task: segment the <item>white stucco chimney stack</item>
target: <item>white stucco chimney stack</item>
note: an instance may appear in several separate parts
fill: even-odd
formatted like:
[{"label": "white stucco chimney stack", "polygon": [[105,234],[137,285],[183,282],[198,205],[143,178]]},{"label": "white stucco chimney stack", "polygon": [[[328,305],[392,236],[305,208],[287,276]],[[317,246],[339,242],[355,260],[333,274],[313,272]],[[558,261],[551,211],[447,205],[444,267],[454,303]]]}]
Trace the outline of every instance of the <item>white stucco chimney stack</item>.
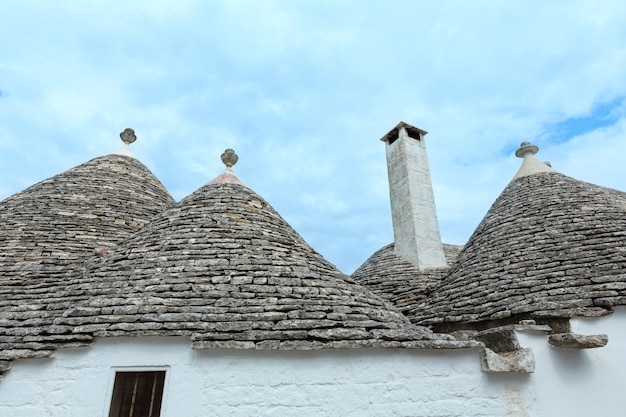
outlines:
[{"label": "white stucco chimney stack", "polygon": [[446,266],[446,262],[440,235],[425,143],[423,138],[428,132],[401,122],[380,140],[386,142],[386,152],[394,237],[394,244],[395,252],[400,254],[407,258],[420,269],[436,268]]}]

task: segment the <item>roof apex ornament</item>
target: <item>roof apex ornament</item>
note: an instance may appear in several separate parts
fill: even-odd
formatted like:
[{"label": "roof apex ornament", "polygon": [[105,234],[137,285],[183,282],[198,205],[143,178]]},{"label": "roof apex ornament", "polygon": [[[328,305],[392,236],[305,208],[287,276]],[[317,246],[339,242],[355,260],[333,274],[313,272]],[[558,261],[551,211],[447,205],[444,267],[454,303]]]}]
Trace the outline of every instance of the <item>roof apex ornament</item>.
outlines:
[{"label": "roof apex ornament", "polygon": [[246,186],[233,172],[231,167],[237,163],[238,157],[233,149],[227,148],[221,156],[221,161],[227,166],[223,173],[218,176],[208,183],[211,184],[235,183]]},{"label": "roof apex ornament", "polygon": [[540,149],[536,146],[527,141],[523,141],[525,142],[522,142],[519,149],[515,152],[515,156],[519,158],[523,158],[529,153],[535,155],[539,150]]},{"label": "roof apex ornament", "polygon": [[519,149],[515,152],[515,156],[524,159],[521,166],[513,178],[513,180],[522,177],[541,172],[557,172],[552,168],[550,163],[541,162],[534,156],[539,150],[539,148],[527,141],[521,142],[521,144]]},{"label": "roof apex ornament", "polygon": [[230,168],[237,163],[238,159],[237,155],[233,149],[227,148],[221,156],[221,161],[225,164],[227,168]]},{"label": "roof apex ornament", "polygon": [[120,133],[120,137],[125,144],[128,145],[136,141],[137,138],[135,132],[132,128],[127,128],[122,132]]}]

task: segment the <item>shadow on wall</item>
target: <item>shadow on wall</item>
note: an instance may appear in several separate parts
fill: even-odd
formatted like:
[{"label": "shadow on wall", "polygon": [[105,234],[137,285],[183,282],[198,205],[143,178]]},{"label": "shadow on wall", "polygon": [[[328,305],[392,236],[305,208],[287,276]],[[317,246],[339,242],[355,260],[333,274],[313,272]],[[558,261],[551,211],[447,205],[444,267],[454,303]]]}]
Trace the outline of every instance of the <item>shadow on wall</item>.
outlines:
[{"label": "shadow on wall", "polygon": [[[588,351],[575,349],[568,350],[562,349],[552,349],[549,351],[550,363],[552,364],[554,373],[561,383],[566,385],[586,380],[590,377],[593,372],[593,363]],[[598,361],[602,360],[598,357]]]}]

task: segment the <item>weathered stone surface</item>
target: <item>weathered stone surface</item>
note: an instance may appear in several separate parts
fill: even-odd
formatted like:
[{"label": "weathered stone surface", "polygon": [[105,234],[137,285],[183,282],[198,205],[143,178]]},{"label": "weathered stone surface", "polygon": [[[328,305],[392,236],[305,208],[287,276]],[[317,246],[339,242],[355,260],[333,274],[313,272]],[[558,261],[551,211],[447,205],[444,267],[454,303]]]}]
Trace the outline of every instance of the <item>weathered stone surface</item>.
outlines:
[{"label": "weathered stone surface", "polygon": [[520,350],[521,348],[514,330],[505,328],[496,328],[480,332],[474,336],[474,340],[482,342],[491,350],[496,353],[510,352]]},{"label": "weathered stone surface", "polygon": [[606,334],[596,335],[584,335],[573,333],[561,333],[548,336],[548,343],[552,346],[559,348],[576,349],[583,349],[603,347],[608,343],[608,337]]},{"label": "weathered stone surface", "polygon": [[507,372],[530,373],[534,372],[535,366],[535,362],[534,355],[531,349],[521,349],[510,352],[497,353],[488,348],[484,348],[481,350],[480,357],[482,370],[486,372]]},{"label": "weathered stone surface", "polygon": [[413,309],[415,315],[412,319],[414,323],[463,328],[477,322],[492,326],[489,321],[517,322],[521,319],[544,319],[605,315],[612,306],[622,305],[626,292],[626,193],[582,182],[555,172],[544,172],[526,176],[513,180],[494,203],[446,276],[428,299],[421,302]]},{"label": "weathered stone surface", "polygon": [[[84,343],[86,337],[72,334],[72,326],[52,326],[53,322],[65,311],[85,299],[89,292],[84,289],[68,289],[68,284],[81,273],[85,260],[92,259],[97,264],[120,242],[143,227],[153,216],[174,205],[174,201],[163,186],[144,165],[131,156],[107,155],[90,161],[37,184],[0,202],[0,351],[12,358],[49,356],[56,346],[71,346]],[[70,315],[82,316],[86,311],[75,310]]]},{"label": "weathered stone surface", "polygon": [[[436,287],[448,271],[448,268],[436,268],[421,271],[405,258],[394,251],[394,243],[384,247],[375,253],[351,275],[354,280],[363,285],[378,295],[388,300],[412,321],[414,320],[416,309],[420,302],[424,301],[432,289]],[[448,264],[452,264],[463,247],[444,244],[443,249]]]},{"label": "weathered stone surface", "polygon": [[[96,337],[143,336],[188,336],[194,349],[290,349],[297,350],[374,348],[439,349],[483,347],[483,367],[490,372],[533,372],[532,352],[520,348],[512,328],[440,335],[418,324],[438,325],[458,324],[459,328],[482,329],[506,323],[553,323],[577,316],[597,317],[608,313],[613,306],[626,304],[626,194],[577,181],[556,173],[533,174],[514,180],[495,203],[460,255],[460,247],[444,246],[449,267],[421,271],[388,246],[377,252],[349,278],[313,250],[262,198],[236,180],[209,183],[176,205],[160,183],[137,160],[120,155],[95,159],[0,202],[0,374],[17,358],[51,356],[59,347],[86,346]],[[553,346],[580,348],[603,346],[605,336],[553,335],[550,342]]]},{"label": "weathered stone surface", "polygon": [[402,122],[382,138],[386,145],[387,165],[392,216],[394,232],[395,251],[406,258],[414,265],[420,269],[433,268],[442,268],[447,266],[442,246],[436,210],[424,137],[426,132]]},{"label": "weathered stone surface", "polygon": [[337,329],[316,329],[308,331],[308,336],[313,339],[328,340],[342,340],[361,339],[369,337],[371,335],[364,329],[350,329],[341,328]]},{"label": "weathered stone surface", "polygon": [[123,239],[138,230],[159,212],[174,205],[174,201],[162,185],[143,164],[133,158],[116,155],[108,155],[90,161],[37,184],[0,202],[0,245],[2,257],[0,264],[0,278],[41,279],[45,277],[64,276],[79,263],[95,254],[104,255]]},{"label": "weathered stone surface", "polygon": [[4,360],[0,360],[0,376],[9,370],[10,370],[12,363],[12,361]]},{"label": "weathered stone surface", "polygon": [[[64,277],[62,286],[56,279],[48,286],[42,279],[28,289],[28,307],[0,309],[0,320],[5,319],[7,344],[16,357],[31,356],[63,346],[83,345],[98,337],[141,336],[189,336],[195,349],[294,349],[298,350],[375,347],[434,348],[460,348],[474,346],[476,341],[455,341],[452,336],[435,334],[427,328],[412,325],[408,319],[386,301],[341,273],[308,245],[263,199],[242,184],[234,182],[215,182],[206,185],[173,207],[162,211],[132,236],[103,255],[97,254],[74,266],[75,272]],[[10,283],[15,286],[0,286],[15,295],[20,283]]]}]

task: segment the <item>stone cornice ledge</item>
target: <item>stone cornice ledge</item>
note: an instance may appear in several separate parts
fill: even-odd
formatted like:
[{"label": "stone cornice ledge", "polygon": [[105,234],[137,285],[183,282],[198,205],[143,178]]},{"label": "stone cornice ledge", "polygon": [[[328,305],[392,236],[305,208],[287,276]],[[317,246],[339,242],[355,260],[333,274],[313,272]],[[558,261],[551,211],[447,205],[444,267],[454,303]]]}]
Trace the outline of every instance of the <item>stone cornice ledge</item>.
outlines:
[{"label": "stone cornice ledge", "polygon": [[573,333],[559,333],[557,334],[553,334],[548,337],[548,341],[549,345],[557,348],[574,349],[584,349],[604,347],[608,342],[608,335],[604,334],[594,335],[585,335]]},{"label": "stone cornice ledge", "polygon": [[346,340],[324,341],[282,341],[278,340],[256,341],[197,340],[192,342],[192,348],[197,350],[210,349],[277,350],[292,350],[296,351],[330,349],[380,348],[428,349],[456,349],[484,347],[483,343],[471,340],[464,341],[454,340],[424,340],[402,341],[366,340]]},{"label": "stone cornice ledge", "polygon": [[505,372],[528,373],[533,373],[535,369],[535,360],[533,351],[529,348],[524,348],[514,351],[497,353],[486,347],[480,351],[481,368],[484,372]]}]

